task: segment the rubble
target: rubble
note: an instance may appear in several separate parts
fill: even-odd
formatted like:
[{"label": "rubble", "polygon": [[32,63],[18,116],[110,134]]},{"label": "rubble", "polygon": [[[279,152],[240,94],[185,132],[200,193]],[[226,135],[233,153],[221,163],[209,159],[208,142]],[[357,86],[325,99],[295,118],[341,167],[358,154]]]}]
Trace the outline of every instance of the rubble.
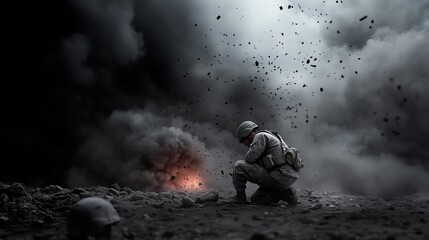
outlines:
[{"label": "rubble", "polygon": [[323,207],[323,206],[320,202],[315,204],[310,207],[311,210],[317,210]]},{"label": "rubble", "polygon": [[181,205],[183,208],[187,208],[196,206],[195,202],[191,197],[185,196],[186,197],[182,197],[182,202],[181,202],[182,204]]},{"label": "rubble", "polygon": [[217,202],[219,199],[219,193],[216,191],[210,191],[198,197],[197,197],[195,202],[198,203],[213,202]]},{"label": "rubble", "polygon": [[[349,238],[362,238],[359,232],[367,227],[396,228],[404,234],[414,234],[418,238],[424,239],[428,233],[424,227],[429,218],[427,205],[429,201],[427,195],[400,198],[387,201],[377,197],[348,195],[322,191],[298,190],[299,204],[290,207],[286,202],[282,201],[275,205],[262,206],[249,204],[249,205],[226,206],[216,202],[217,191],[199,192],[152,192],[134,191],[128,188],[116,186],[67,189],[61,186],[51,185],[44,188],[33,188],[17,183],[0,183],[0,239],[8,238],[14,234],[32,235],[31,237],[15,239],[66,239],[65,220],[69,214],[71,206],[86,196],[99,196],[114,205],[123,221],[113,233],[116,239],[149,239],[158,238],[191,239],[218,239],[222,237],[232,239],[286,239],[292,235],[291,239],[318,239],[342,237],[339,230],[330,235],[328,233],[332,227],[342,230],[353,222],[353,230],[349,233]],[[306,231],[303,235],[296,234],[299,229]],[[221,195],[234,194],[224,190]],[[283,230],[273,232],[276,227]],[[377,240],[381,236],[373,235]]]}]

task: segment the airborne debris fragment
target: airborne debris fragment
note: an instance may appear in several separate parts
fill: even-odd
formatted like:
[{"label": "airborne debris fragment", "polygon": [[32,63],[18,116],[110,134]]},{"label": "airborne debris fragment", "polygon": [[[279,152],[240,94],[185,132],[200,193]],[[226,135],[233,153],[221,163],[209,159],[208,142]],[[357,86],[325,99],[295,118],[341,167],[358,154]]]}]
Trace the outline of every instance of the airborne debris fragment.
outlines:
[{"label": "airborne debris fragment", "polygon": [[363,17],[358,20],[361,21],[362,21],[366,19],[368,17],[366,16]]}]

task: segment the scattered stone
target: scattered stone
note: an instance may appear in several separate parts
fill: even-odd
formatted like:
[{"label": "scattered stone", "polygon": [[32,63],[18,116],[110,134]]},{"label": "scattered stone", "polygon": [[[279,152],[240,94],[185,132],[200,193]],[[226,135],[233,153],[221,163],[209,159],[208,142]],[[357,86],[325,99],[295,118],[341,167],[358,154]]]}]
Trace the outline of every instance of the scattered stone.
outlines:
[{"label": "scattered stone", "polygon": [[57,185],[50,185],[46,187],[45,186],[44,191],[47,193],[54,193],[63,192],[64,190],[63,188]]},{"label": "scattered stone", "polygon": [[311,210],[317,210],[323,207],[323,206],[320,202],[315,204],[310,207]]},{"label": "scattered stone", "polygon": [[71,193],[74,194],[83,194],[88,192],[84,189],[82,188],[75,188],[73,189],[72,189]]},{"label": "scattered stone", "polygon": [[200,203],[211,202],[211,201],[216,202],[219,200],[219,193],[216,191],[210,191],[196,198],[196,203]]},{"label": "scattered stone", "polygon": [[182,197],[181,206],[184,208],[194,207],[195,205],[195,204],[194,200],[190,197],[188,196],[184,196],[186,197]]},{"label": "scattered stone", "polygon": [[161,197],[167,199],[172,199],[173,198],[173,194],[170,192],[162,192],[158,195]]},{"label": "scattered stone", "polygon": [[79,201],[80,199],[79,195],[75,194],[71,194],[69,198],[69,199],[71,203],[72,204],[73,204]]},{"label": "scattered stone", "polygon": [[111,194],[118,196],[120,195],[120,193],[117,189],[111,188],[109,188],[109,193],[113,193]]},{"label": "scattered stone", "polygon": [[144,199],[144,197],[140,195],[134,194],[133,194],[130,199],[132,201],[139,201]]},{"label": "scattered stone", "polygon": [[133,189],[132,191],[129,187],[124,187],[123,190],[129,194],[132,194],[133,193]]},{"label": "scattered stone", "polygon": [[116,183],[113,183],[111,186],[111,188],[116,189],[114,190],[120,191],[121,190],[120,186]]},{"label": "scattered stone", "polygon": [[4,190],[6,194],[7,194],[9,198],[14,199],[12,198],[25,197],[31,199],[31,196],[30,196],[22,185],[18,183],[14,183],[14,184],[10,186]]}]

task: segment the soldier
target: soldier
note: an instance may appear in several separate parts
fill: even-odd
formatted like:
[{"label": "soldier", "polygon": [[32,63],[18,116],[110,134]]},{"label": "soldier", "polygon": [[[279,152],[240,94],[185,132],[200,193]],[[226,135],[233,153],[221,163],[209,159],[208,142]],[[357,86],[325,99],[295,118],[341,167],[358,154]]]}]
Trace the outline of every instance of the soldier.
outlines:
[{"label": "soldier", "polygon": [[[260,186],[257,190],[251,197],[251,202],[257,204],[266,204],[275,203],[281,200],[287,201],[289,205],[295,205],[297,202],[296,190],[291,185],[299,178],[298,171],[301,166],[294,169],[294,163],[297,158],[297,150],[291,152],[296,155],[289,155],[296,159],[287,160],[286,155],[294,149],[288,147],[279,134],[275,132],[262,130],[258,130],[258,125],[251,121],[245,121],[238,127],[236,135],[239,141],[249,148],[245,156],[244,160],[238,160],[235,164],[233,171],[233,184],[237,194],[224,202],[243,204],[247,203],[247,198],[245,190],[247,181],[254,183]],[[299,158],[299,165],[301,163]]]}]

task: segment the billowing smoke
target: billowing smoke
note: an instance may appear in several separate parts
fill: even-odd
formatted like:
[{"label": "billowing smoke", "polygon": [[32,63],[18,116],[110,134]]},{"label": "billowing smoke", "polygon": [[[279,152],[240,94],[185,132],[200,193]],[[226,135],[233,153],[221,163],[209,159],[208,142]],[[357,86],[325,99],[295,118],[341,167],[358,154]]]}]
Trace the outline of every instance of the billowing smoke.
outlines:
[{"label": "billowing smoke", "polygon": [[[224,178],[216,177],[226,163],[225,159],[232,159],[236,157],[232,150],[220,152],[221,144],[215,142],[217,138],[225,139],[232,138],[228,132],[219,132],[215,129],[211,129],[209,124],[194,123],[183,120],[179,117],[169,118],[155,114],[150,110],[138,110],[134,111],[115,111],[103,124],[101,128],[87,132],[88,137],[82,146],[79,156],[83,161],[78,163],[78,167],[68,171],[68,183],[72,186],[113,183],[117,183],[137,189],[150,190],[199,190],[209,187],[218,186],[225,183]],[[221,174],[226,175],[226,170]]]},{"label": "billowing smoke", "polygon": [[[321,33],[326,45],[315,70],[315,81],[307,83],[315,96],[308,105],[313,109],[312,113],[318,119],[305,118],[309,122],[305,128],[301,129],[299,145],[308,147],[308,151],[304,153],[311,162],[307,177],[302,179],[309,186],[322,185],[326,188],[333,188],[354,193],[392,196],[427,189],[429,177],[428,152],[426,148],[429,129],[426,123],[429,119],[427,112],[429,100],[424,93],[429,88],[428,81],[429,49],[426,43],[429,39],[429,4],[426,0],[410,4],[400,1],[361,1],[353,2],[318,4],[319,11],[328,15],[319,20],[325,29]],[[310,16],[314,11],[314,6],[311,7]],[[310,9],[308,4],[301,9]],[[312,183],[310,179],[318,181]]]},{"label": "billowing smoke", "polygon": [[[246,149],[234,139],[235,128],[244,120],[253,120],[263,128],[278,130],[288,144],[299,148],[306,165],[297,184],[301,188],[322,188],[361,194],[396,195],[427,189],[429,181],[428,152],[425,145],[429,140],[427,82],[428,75],[429,3],[425,1],[407,2],[396,0],[370,1],[250,1],[146,1],[97,1],[72,1],[60,4],[65,13],[60,23],[65,27],[50,38],[54,45],[42,53],[44,70],[55,88],[49,99],[51,109],[65,109],[52,119],[52,111],[46,111],[41,119],[49,119],[44,126],[54,125],[50,131],[64,133],[68,148],[59,148],[68,159],[67,182],[72,185],[107,184],[115,182],[141,189],[160,190],[186,188],[186,184],[208,187],[231,187],[229,174],[235,160],[241,158]],[[22,136],[20,129],[13,127],[7,129],[10,136]],[[5,158],[15,159],[21,157],[14,151]],[[192,175],[199,179],[187,180],[182,175]],[[37,139],[31,130],[27,139]]]},{"label": "billowing smoke", "polygon": [[[82,162],[70,174],[70,180],[85,179],[90,184],[115,182],[139,188],[160,190],[179,187],[175,173],[170,168],[177,165],[193,169],[204,179],[205,184],[225,187],[233,163],[245,149],[239,149],[233,138],[234,129],[241,121],[251,119],[266,128],[279,130],[290,145],[299,147],[307,165],[297,186],[308,188],[324,188],[356,193],[391,195],[413,192],[427,187],[428,177],[427,152],[425,148],[428,132],[425,110],[428,102],[424,93],[427,88],[428,49],[425,45],[428,38],[427,3],[404,4],[397,1],[383,2],[391,11],[384,14],[378,12],[379,3],[364,0],[357,3],[290,3],[281,10],[277,2],[261,6],[257,3],[219,1],[205,4],[172,2],[167,5],[153,1],[141,2],[128,1],[118,5],[113,2],[73,3],[80,14],[81,30],[63,42],[63,52],[73,67],[71,73],[78,74],[78,82],[95,75],[99,83],[93,81],[93,89],[101,87],[111,94],[100,94],[100,100],[106,113],[100,117],[100,128],[96,125],[83,134],[85,141],[77,158]],[[392,11],[406,12],[416,17],[398,19]],[[153,12],[157,13],[157,25],[153,24]],[[203,12],[190,18],[189,12]],[[164,9],[172,7],[177,10],[173,13]],[[136,107],[141,110],[129,111],[129,107]],[[216,165],[216,156],[221,160]]]},{"label": "billowing smoke", "polygon": [[[204,184],[201,171],[202,159],[207,150],[202,142],[196,137],[178,127],[172,126],[170,122],[146,112],[130,112],[116,111],[111,115],[97,132],[91,133],[81,149],[80,155],[85,161],[79,169],[70,171],[69,181],[73,185],[113,182],[139,189],[159,190],[166,189],[180,189],[197,188]],[[185,179],[191,177],[195,179]]]}]

